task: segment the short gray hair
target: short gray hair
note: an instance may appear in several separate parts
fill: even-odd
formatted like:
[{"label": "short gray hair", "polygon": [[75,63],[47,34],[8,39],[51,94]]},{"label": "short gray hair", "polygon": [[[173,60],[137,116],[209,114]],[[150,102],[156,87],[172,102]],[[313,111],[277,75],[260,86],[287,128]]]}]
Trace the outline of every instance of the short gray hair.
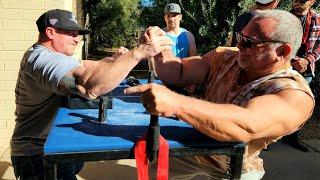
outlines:
[{"label": "short gray hair", "polygon": [[274,30],[268,34],[271,39],[276,41],[280,41],[284,42],[289,43],[292,45],[292,49],[291,58],[293,58],[296,54],[301,45],[302,38],[303,34],[303,29],[300,21],[297,17],[290,13],[286,11],[280,10],[260,10],[262,11],[257,11],[255,18],[270,18],[276,21],[277,23]]}]

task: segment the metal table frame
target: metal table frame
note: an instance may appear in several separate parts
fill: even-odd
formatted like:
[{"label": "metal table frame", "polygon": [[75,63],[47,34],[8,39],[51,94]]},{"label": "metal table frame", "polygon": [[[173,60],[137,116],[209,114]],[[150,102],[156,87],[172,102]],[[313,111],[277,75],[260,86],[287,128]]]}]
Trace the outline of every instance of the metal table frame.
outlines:
[{"label": "metal table frame", "polygon": [[[46,150],[44,154],[45,178],[47,180],[53,180],[57,179],[57,163],[66,160],[80,160],[84,162],[89,161],[111,160],[128,159],[134,159],[133,146],[132,147],[120,149],[104,149],[96,151],[89,150],[75,151],[66,150],[58,153],[56,152],[46,152]],[[208,155],[226,155],[230,157],[231,174],[230,179],[240,179],[243,160],[243,156],[245,149],[245,143],[221,143],[221,146],[216,144],[211,146],[211,145],[202,146],[196,144],[192,146],[178,147],[169,147],[169,156],[185,156]],[[114,94],[118,94],[123,92],[123,89],[114,90]]]},{"label": "metal table frame", "polygon": [[[129,149],[125,151],[124,150],[120,151],[114,150],[96,151],[90,152],[76,152],[53,154],[44,154],[45,176],[45,180],[57,180],[57,171],[56,164],[64,160],[76,159],[84,161],[84,162],[89,161],[112,160],[127,159],[133,159],[134,157],[133,153],[133,149]],[[224,147],[220,149],[214,146],[215,149],[205,149],[185,148],[169,149],[169,156],[186,156],[207,155],[226,155],[230,156],[231,175],[230,179],[240,179],[241,175],[242,163],[243,159],[243,155],[245,148],[244,144],[236,144],[238,145],[228,147]]]}]

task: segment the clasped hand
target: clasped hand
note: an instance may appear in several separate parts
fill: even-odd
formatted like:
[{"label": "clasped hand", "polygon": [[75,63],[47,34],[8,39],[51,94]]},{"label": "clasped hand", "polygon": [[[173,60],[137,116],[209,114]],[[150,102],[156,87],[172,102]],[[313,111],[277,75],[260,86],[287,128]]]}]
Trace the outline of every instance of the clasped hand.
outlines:
[{"label": "clasped hand", "polygon": [[139,55],[141,59],[146,58],[154,57],[155,56],[163,51],[167,50],[171,50],[172,42],[169,38],[165,36],[165,32],[163,30],[156,26],[151,26],[153,27],[149,27],[144,34],[140,36],[139,41],[140,45],[138,47],[138,57]]},{"label": "clasped hand", "polygon": [[[147,110],[149,112],[154,115],[164,116],[167,117],[174,116],[174,110],[176,109],[177,105],[176,101],[173,100],[176,99],[177,94],[171,91],[164,86],[152,83],[148,84],[140,85],[136,86],[125,89],[124,94],[141,94],[141,101],[143,105]],[[157,26],[153,26],[148,28],[144,34],[140,36],[139,41],[140,45],[138,47],[139,52],[142,57],[147,58],[153,57],[162,52],[167,50],[171,50],[172,42],[169,38],[165,36],[165,32]]]}]

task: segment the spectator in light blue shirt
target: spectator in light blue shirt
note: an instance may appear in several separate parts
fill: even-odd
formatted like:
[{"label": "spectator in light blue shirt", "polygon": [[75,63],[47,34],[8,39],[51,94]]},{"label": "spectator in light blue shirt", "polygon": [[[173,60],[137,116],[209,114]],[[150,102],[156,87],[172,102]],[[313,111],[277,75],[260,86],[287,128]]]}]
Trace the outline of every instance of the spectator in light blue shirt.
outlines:
[{"label": "spectator in light blue shirt", "polygon": [[174,3],[170,3],[166,5],[164,12],[164,19],[166,23],[166,28],[164,28],[165,33],[166,31],[166,36],[170,38],[173,42],[172,50],[174,55],[178,57],[183,58],[196,55],[196,46],[194,37],[192,33],[185,29],[180,27],[180,23],[182,19],[181,9],[179,5]]}]

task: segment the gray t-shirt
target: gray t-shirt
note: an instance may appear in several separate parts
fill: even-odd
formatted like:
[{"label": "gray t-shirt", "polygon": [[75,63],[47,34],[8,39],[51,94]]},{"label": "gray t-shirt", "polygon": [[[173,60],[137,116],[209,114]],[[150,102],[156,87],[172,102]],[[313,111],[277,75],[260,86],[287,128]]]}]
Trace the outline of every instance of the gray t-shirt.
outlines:
[{"label": "gray t-shirt", "polygon": [[15,91],[16,97],[16,123],[13,135],[11,141],[12,156],[20,156],[40,154],[43,153],[43,147],[49,131],[51,127],[52,121],[57,110],[59,108],[62,96],[58,94],[57,86],[62,77],[71,70],[81,65],[79,61],[71,56],[67,56],[61,53],[54,52],[43,46],[38,44],[35,44],[25,53],[21,62],[18,78]]}]

